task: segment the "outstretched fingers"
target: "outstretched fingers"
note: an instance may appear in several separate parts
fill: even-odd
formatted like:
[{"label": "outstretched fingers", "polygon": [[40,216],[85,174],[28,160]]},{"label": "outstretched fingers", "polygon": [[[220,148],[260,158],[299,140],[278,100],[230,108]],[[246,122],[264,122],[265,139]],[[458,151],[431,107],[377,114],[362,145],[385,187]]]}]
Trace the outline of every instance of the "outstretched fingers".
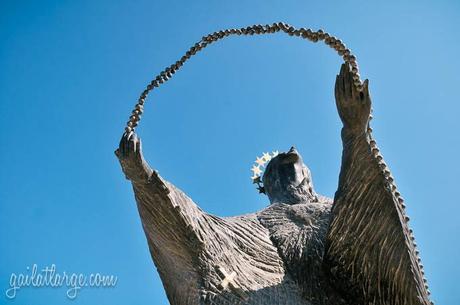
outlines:
[{"label": "outstretched fingers", "polygon": [[120,140],[119,146],[117,150],[115,152],[116,156],[120,158],[125,158],[136,152],[138,146],[137,145],[138,140],[137,139],[137,135],[134,133],[124,133]]},{"label": "outstretched fingers", "polygon": [[350,82],[352,79],[352,75],[350,75],[350,69],[347,63],[343,63],[341,67],[339,74],[336,79],[336,87],[337,93],[341,93],[337,96],[335,97],[340,97],[340,99],[342,103],[346,102],[348,98],[352,97],[352,87],[350,86]]},{"label": "outstretched fingers", "polygon": [[142,152],[141,139],[137,136],[138,135],[134,133],[130,136],[129,141],[129,151],[131,155],[137,159],[142,159]]},{"label": "outstretched fingers", "polygon": [[134,133],[133,132],[129,138],[129,142],[128,140],[129,146],[129,153],[133,155],[137,155],[138,151],[138,144],[139,140],[137,136],[138,135]]}]

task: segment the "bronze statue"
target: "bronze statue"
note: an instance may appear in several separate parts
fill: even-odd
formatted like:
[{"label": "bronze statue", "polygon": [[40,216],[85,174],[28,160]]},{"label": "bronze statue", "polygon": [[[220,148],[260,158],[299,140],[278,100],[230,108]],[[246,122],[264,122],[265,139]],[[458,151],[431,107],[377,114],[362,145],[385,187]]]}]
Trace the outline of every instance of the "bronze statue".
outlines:
[{"label": "bronze statue", "polygon": [[279,154],[269,162],[262,178],[263,190],[270,200],[270,205],[258,213],[233,217],[220,217],[205,213],[180,190],[153,171],[142,156],[141,142],[134,132],[125,133],[116,152],[126,176],[132,183],[139,211],[152,256],[171,304],[328,304],[332,305],[385,304],[430,304],[418,258],[407,224],[402,202],[392,188],[392,178],[372,145],[368,129],[371,107],[367,79],[361,91],[355,86],[351,66],[347,63],[342,66],[335,85],[336,105],[343,124],[342,134],[343,148],[342,162],[338,188],[333,201],[314,192],[310,173],[295,148]]}]

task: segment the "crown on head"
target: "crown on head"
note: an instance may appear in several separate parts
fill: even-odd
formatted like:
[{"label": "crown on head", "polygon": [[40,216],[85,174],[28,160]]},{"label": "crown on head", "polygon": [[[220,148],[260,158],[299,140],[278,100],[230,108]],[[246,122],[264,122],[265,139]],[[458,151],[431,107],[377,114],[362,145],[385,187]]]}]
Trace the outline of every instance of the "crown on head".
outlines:
[{"label": "crown on head", "polygon": [[265,191],[261,178],[262,177],[265,166],[272,158],[276,157],[279,153],[278,151],[274,151],[270,154],[271,153],[265,153],[260,157],[256,157],[255,164],[252,166],[251,170],[253,174],[251,178],[253,182],[253,184],[257,184],[257,190],[261,193],[265,193]]}]

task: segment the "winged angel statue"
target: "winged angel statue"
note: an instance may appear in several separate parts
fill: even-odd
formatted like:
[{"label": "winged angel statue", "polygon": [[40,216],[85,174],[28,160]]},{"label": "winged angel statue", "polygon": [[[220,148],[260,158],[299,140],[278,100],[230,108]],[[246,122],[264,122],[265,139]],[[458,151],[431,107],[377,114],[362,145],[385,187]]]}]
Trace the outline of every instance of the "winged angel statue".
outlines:
[{"label": "winged angel statue", "polygon": [[338,188],[333,200],[317,194],[313,188],[310,172],[295,147],[270,159],[259,182],[270,201],[269,207],[256,213],[233,217],[220,217],[206,213],[179,189],[158,175],[143,158],[140,140],[134,132],[125,133],[116,152],[125,175],[132,183],[139,212],[151,254],[171,304],[264,304],[321,305],[398,304],[405,305],[430,304],[428,293],[411,232],[408,228],[402,200],[393,188],[392,177],[382,164],[380,155],[373,149],[368,126],[371,109],[371,101],[366,80],[361,91],[354,86],[351,68],[347,63],[342,66],[335,85],[335,96],[338,112],[343,124],[342,132],[343,152]]}]

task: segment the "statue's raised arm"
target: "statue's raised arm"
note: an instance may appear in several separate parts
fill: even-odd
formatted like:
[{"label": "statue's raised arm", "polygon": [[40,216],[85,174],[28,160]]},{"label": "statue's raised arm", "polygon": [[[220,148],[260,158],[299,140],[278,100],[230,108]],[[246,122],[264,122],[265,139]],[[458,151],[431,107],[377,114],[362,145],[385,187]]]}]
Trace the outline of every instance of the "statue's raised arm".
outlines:
[{"label": "statue's raised arm", "polygon": [[115,152],[119,160],[126,177],[132,183],[139,212],[152,257],[162,280],[169,298],[175,304],[189,304],[193,303],[192,299],[198,299],[198,289],[200,281],[197,274],[198,265],[196,261],[202,247],[199,231],[199,223],[203,221],[204,214],[198,206],[180,190],[159,176],[157,172],[152,170],[143,157],[141,142],[135,133],[123,135],[119,147]]},{"label": "statue's raised arm", "polygon": [[344,64],[336,80],[335,93],[337,108],[343,124],[342,134],[343,148],[342,162],[338,189],[335,195],[330,226],[327,236],[324,263],[332,280],[344,294],[355,300],[360,304],[430,304],[424,283],[422,271],[417,261],[417,254],[407,224],[402,205],[389,182],[392,178],[388,171],[382,170],[381,157],[374,156],[368,130],[368,123],[370,118],[371,104],[368,88],[368,81],[364,81],[363,92],[356,90],[348,64]]}]

